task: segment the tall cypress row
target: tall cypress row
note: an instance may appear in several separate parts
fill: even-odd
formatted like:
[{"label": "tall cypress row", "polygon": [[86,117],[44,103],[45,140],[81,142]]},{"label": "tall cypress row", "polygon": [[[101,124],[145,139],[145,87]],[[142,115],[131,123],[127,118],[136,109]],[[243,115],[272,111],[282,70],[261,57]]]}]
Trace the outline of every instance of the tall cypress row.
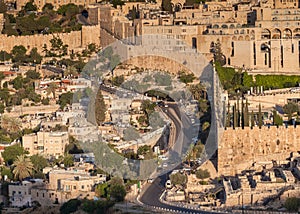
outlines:
[{"label": "tall cypress row", "polygon": [[230,104],[228,100],[227,111],[226,126],[226,127],[230,127],[231,126],[230,122],[231,123],[230,121],[231,119],[230,108]]},{"label": "tall cypress row", "polygon": [[241,116],[240,113],[239,101],[239,97],[238,96],[237,103],[237,125],[236,123],[237,127],[240,127],[241,122],[240,117]]},{"label": "tall cypress row", "polygon": [[252,109],[251,116],[251,128],[253,128],[255,126],[254,113]]},{"label": "tall cypress row", "polygon": [[236,108],[236,102],[233,107],[233,128],[236,128],[237,126],[237,108],[236,110],[237,106]]},{"label": "tall cypress row", "polygon": [[259,128],[261,128],[263,124],[262,116],[261,105],[260,103],[259,106],[258,119],[258,124]]},{"label": "tall cypress row", "polygon": [[249,111],[248,107],[249,103],[248,105],[248,101],[246,98],[246,102],[244,108],[244,126],[249,127]]},{"label": "tall cypress row", "polygon": [[244,115],[244,102],[242,98],[241,109],[241,125],[242,129],[244,129],[245,123],[244,118],[245,120]]}]

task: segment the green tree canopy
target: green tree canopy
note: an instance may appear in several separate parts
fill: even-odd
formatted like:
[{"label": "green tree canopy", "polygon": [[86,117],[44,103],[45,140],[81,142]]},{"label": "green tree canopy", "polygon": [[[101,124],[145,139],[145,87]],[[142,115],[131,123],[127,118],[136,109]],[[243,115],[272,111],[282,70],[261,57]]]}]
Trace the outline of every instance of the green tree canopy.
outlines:
[{"label": "green tree canopy", "polygon": [[185,84],[193,82],[196,77],[195,77],[193,73],[191,74],[188,73],[184,71],[180,71],[178,76],[181,82],[185,83]]},{"label": "green tree canopy", "polygon": [[125,4],[125,2],[121,0],[111,0],[111,4],[113,4],[113,7],[116,8],[118,7],[116,6],[121,6]]},{"label": "green tree canopy", "polygon": [[96,121],[98,125],[101,125],[105,120],[106,105],[105,105],[103,96],[101,90],[98,90],[95,101],[95,115]]},{"label": "green tree canopy", "polygon": [[37,155],[32,155],[30,158],[31,161],[34,167],[34,169],[36,172],[44,170],[42,169],[48,166],[48,162],[43,156],[36,154]]},{"label": "green tree canopy", "polygon": [[18,144],[16,144],[11,146],[5,147],[4,151],[2,152],[2,156],[6,164],[10,165],[15,161],[17,157],[21,155],[28,154],[28,152],[24,150],[24,148]]},{"label": "green tree canopy", "polygon": [[214,58],[215,62],[219,63],[222,66],[226,64],[226,59],[222,51],[221,44],[220,40],[218,38],[217,40],[214,44],[213,42],[212,50],[214,54]]},{"label": "green tree canopy", "polygon": [[119,75],[121,76],[117,76],[113,77],[112,82],[112,84],[119,87],[125,80],[124,75]]},{"label": "green tree canopy", "polygon": [[284,206],[288,211],[293,212],[297,212],[300,207],[300,198],[292,197],[291,198],[287,198],[284,204]]},{"label": "green tree canopy", "polygon": [[11,59],[11,55],[7,52],[2,50],[0,52],[0,61],[7,61]]},{"label": "green tree canopy", "polygon": [[37,6],[35,5],[33,1],[30,1],[26,3],[24,7],[24,10],[27,11],[37,11]]},{"label": "green tree canopy", "polygon": [[58,103],[59,104],[61,109],[65,109],[64,108],[67,104],[71,105],[73,98],[73,94],[72,92],[69,92],[61,94],[59,98]]},{"label": "green tree canopy", "polygon": [[279,126],[283,124],[283,120],[281,116],[277,114],[277,112],[275,109],[273,112],[273,124]]},{"label": "green tree canopy", "polygon": [[3,166],[2,168],[1,166],[1,175],[4,179],[5,174],[9,180],[13,180],[13,174],[10,168],[11,167],[7,167]]},{"label": "green tree canopy", "polygon": [[81,204],[81,201],[78,199],[72,199],[68,201],[63,204],[60,208],[60,213],[63,214],[70,214],[76,212]]},{"label": "green tree canopy", "polygon": [[22,45],[17,45],[19,46],[14,46],[11,53],[12,55],[12,61],[15,62],[24,62],[26,59],[26,52],[27,52],[26,48]]},{"label": "green tree canopy", "polygon": [[195,174],[196,174],[196,176],[197,178],[202,180],[210,177],[210,174],[207,169],[203,170],[202,169],[198,169]]},{"label": "green tree canopy", "polygon": [[27,78],[34,80],[41,78],[40,77],[40,73],[39,73],[34,70],[28,70],[25,74]]},{"label": "green tree canopy", "polygon": [[109,193],[110,195],[114,200],[118,202],[123,201],[126,195],[126,191],[125,186],[123,180],[117,177],[113,177],[109,183],[110,187],[109,188]]},{"label": "green tree canopy", "polygon": [[7,9],[6,2],[5,4],[4,0],[0,0],[0,13],[6,13]]},{"label": "green tree canopy", "polygon": [[287,104],[283,106],[284,113],[288,115],[288,120],[290,121],[292,118],[293,114],[299,111],[299,107],[297,103],[293,102],[291,102],[287,103]]},{"label": "green tree canopy", "polygon": [[104,197],[104,198],[108,197],[108,190],[109,188],[108,183],[102,183],[104,184],[99,184],[96,186],[95,193],[97,197]]},{"label": "green tree canopy", "polygon": [[65,167],[70,167],[74,165],[74,163],[73,156],[69,154],[67,154],[64,156],[63,163]]},{"label": "green tree canopy", "polygon": [[110,210],[109,210],[114,204],[114,202],[109,200],[99,200],[97,201],[84,199],[82,202],[81,208],[84,212],[89,214],[102,213],[110,213]]},{"label": "green tree canopy", "polygon": [[41,64],[42,58],[42,56],[38,53],[37,48],[33,48],[30,52],[29,56],[29,60],[27,60],[33,63],[40,64]]},{"label": "green tree canopy", "polygon": [[7,88],[2,88],[4,89],[0,89],[0,99],[2,102],[3,100],[6,106],[8,104],[9,98],[10,97],[9,92]]},{"label": "green tree canopy", "polygon": [[57,9],[57,13],[67,17],[69,18],[74,16],[80,12],[78,6],[72,3],[71,3],[64,5],[60,6],[58,10]]},{"label": "green tree canopy", "polygon": [[172,9],[171,0],[163,0],[162,3],[162,8],[164,11],[168,11],[168,12],[172,13]]},{"label": "green tree canopy", "polygon": [[5,109],[5,105],[1,102],[0,103],[0,114],[4,113]]},{"label": "green tree canopy", "polygon": [[43,6],[42,10],[43,12],[47,11],[55,9],[54,8],[54,7],[51,3],[47,3]]},{"label": "green tree canopy", "polygon": [[183,187],[186,185],[187,181],[188,180],[186,175],[179,172],[178,172],[174,174],[172,174],[170,175],[170,179],[172,184],[177,185],[179,185]]}]

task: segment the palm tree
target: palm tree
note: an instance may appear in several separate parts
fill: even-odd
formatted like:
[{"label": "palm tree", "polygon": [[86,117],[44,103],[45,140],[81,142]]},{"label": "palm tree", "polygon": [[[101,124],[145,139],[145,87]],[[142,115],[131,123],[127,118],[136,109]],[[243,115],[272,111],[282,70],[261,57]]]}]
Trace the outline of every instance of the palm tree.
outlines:
[{"label": "palm tree", "polygon": [[24,155],[21,155],[17,157],[12,166],[14,167],[13,172],[15,179],[17,179],[21,181],[25,178],[30,176],[31,174],[32,176],[33,169],[34,167],[30,159]]},{"label": "palm tree", "polygon": [[58,88],[57,84],[53,82],[49,84],[47,90],[47,94],[48,94],[52,93],[54,100],[56,97],[56,93],[55,93],[57,88]]}]

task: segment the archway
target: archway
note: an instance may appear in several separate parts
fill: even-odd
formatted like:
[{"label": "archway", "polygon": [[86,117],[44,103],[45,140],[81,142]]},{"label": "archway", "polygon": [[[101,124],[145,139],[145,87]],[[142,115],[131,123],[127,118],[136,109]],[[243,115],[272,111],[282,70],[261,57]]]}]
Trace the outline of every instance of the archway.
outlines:
[{"label": "archway", "polygon": [[281,31],[279,29],[275,28],[274,30],[273,28],[271,35],[272,35],[272,39],[281,39]]},{"label": "archway", "polygon": [[261,39],[271,39],[271,34],[270,30],[266,29],[263,29],[261,33]]},{"label": "archway", "polygon": [[286,28],[285,30],[284,28],[283,35],[283,39],[291,39],[292,37],[292,31],[290,29]]}]

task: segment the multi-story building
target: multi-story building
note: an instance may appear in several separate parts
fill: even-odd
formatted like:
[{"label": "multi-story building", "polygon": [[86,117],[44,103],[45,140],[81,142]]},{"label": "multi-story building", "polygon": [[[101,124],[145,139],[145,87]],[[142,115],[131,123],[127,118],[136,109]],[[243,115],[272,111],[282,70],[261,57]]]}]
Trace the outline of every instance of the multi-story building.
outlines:
[{"label": "multi-story building", "polygon": [[95,195],[94,191],[97,184],[106,182],[106,176],[101,174],[94,176],[92,176],[88,173],[84,171],[80,171],[75,169],[73,170],[67,170],[57,169],[49,172],[49,184],[43,187],[36,188],[32,190],[32,198],[37,201],[42,205],[46,205],[50,203],[63,203],[73,198],[87,198],[92,199]]},{"label": "multi-story building", "polygon": [[185,7],[179,2],[173,2],[173,5],[177,5],[176,13],[170,15],[154,9],[146,10],[146,5],[141,5],[138,11],[139,15],[139,19],[128,19],[119,10],[106,5],[100,7],[100,23],[101,27],[118,39],[122,39],[130,37],[151,34],[163,34],[171,38],[183,40],[199,53],[204,54],[208,59],[212,59],[214,43],[220,42],[226,65],[231,66],[248,69],[255,73],[288,74],[296,74],[300,69],[300,12],[299,3],[294,0],[288,2],[277,0],[268,0],[255,3],[249,2],[246,5],[245,2],[236,3],[226,2],[210,2],[201,5],[190,7]]},{"label": "multi-story building", "polygon": [[29,152],[30,155],[39,154],[46,156],[46,157],[53,156],[57,157],[64,154],[65,150],[65,146],[69,143],[69,136],[67,132],[51,132],[39,131],[41,132],[25,135],[22,138],[22,140],[24,149]]},{"label": "multi-story building", "polygon": [[33,201],[31,196],[31,192],[32,188],[42,186],[44,185],[43,181],[40,179],[34,179],[29,181],[25,181],[14,183],[10,183],[8,187],[9,197],[9,203],[10,201],[12,207],[16,207],[31,206]]}]

